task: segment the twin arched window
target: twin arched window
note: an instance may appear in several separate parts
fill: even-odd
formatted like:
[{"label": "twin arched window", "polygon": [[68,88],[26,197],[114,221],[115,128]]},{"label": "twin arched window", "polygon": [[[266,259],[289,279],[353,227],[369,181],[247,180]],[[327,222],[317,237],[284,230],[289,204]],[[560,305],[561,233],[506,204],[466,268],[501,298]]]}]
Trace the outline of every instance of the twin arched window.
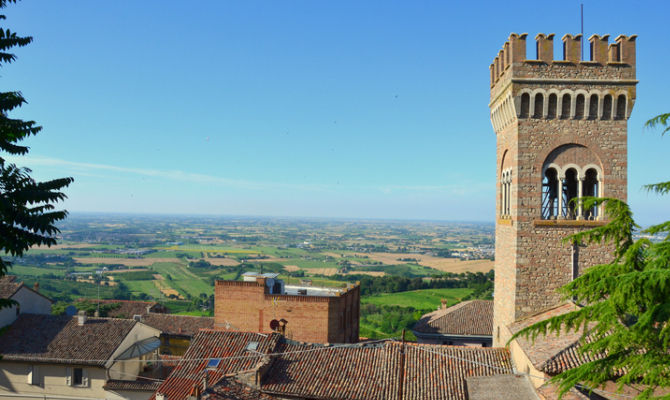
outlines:
[{"label": "twin arched window", "polygon": [[501,189],[500,193],[501,197],[500,202],[500,213],[502,217],[508,218],[511,214],[511,192],[512,176],[512,172],[511,168],[503,171],[501,179]]},{"label": "twin arched window", "polygon": [[542,219],[578,219],[595,220],[600,218],[601,212],[598,207],[584,208],[578,199],[585,196],[598,197],[602,196],[602,189],[601,178],[598,171],[595,167],[587,167],[583,169],[576,166],[568,166],[564,168],[556,166],[545,167],[542,185]]}]

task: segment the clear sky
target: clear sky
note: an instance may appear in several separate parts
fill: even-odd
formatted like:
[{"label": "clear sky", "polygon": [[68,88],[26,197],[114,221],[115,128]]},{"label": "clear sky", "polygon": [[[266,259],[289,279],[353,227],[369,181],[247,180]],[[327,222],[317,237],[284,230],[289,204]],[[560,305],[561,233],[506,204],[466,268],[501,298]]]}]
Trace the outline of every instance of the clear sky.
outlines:
[{"label": "clear sky", "polygon": [[[67,190],[69,211],[341,217],[493,221],[495,188],[495,136],[489,118],[489,65],[511,32],[571,34],[580,33],[579,1],[526,2],[378,1],[85,1],[29,0],[7,8],[3,26],[36,39],[32,45],[17,50],[18,61],[0,70],[1,90],[21,90],[30,103],[13,115],[37,121],[45,130],[29,142],[31,154],[16,161],[32,168],[37,179],[73,176],[76,182]],[[670,217],[669,201],[640,191],[642,184],[670,179],[667,163],[670,139],[642,128],[645,119],[669,110],[670,28],[666,22],[670,4],[666,1],[585,1],[585,34],[638,34],[637,71],[639,81],[636,105],[629,123],[629,201],[643,224]]]}]

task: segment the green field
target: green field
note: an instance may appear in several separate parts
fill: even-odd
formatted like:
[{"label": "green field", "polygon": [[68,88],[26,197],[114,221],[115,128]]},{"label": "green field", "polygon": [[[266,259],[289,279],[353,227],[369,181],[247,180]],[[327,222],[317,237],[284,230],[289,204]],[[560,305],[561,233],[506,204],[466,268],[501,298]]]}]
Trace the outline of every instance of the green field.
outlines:
[{"label": "green field", "polygon": [[387,293],[378,295],[362,297],[361,304],[392,305],[403,307],[412,307],[416,309],[427,310],[435,310],[441,303],[441,299],[447,299],[450,306],[459,302],[465,297],[472,293],[473,289],[463,288],[447,288],[443,289],[428,289],[394,293]]}]

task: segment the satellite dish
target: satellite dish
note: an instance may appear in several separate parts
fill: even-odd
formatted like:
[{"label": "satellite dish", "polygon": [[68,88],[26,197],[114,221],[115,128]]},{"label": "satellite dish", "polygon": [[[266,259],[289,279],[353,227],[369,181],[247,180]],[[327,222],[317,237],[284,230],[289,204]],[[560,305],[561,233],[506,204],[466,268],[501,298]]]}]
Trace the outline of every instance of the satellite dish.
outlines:
[{"label": "satellite dish", "polygon": [[276,331],[279,326],[279,321],[275,319],[274,319],[270,321],[270,326],[271,330]]},{"label": "satellite dish", "polygon": [[70,305],[65,308],[65,315],[69,316],[73,316],[76,315],[78,310],[77,309],[74,305]]}]

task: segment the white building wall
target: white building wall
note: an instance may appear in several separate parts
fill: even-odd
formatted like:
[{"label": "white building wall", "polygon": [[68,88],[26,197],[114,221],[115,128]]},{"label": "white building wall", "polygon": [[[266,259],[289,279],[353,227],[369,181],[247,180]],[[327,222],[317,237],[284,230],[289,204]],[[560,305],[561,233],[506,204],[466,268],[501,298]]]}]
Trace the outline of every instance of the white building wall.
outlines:
[{"label": "white building wall", "polygon": [[[88,385],[79,387],[67,385],[67,365],[34,364],[0,361],[0,400],[21,398],[44,399],[56,399],[60,400],[69,399],[77,400],[100,399],[119,400],[124,398],[114,393],[105,391],[103,387],[107,381],[105,368],[97,367],[83,367],[88,378]],[[37,366],[37,376],[34,384],[28,384],[28,373],[32,366]]]},{"label": "white building wall", "polygon": [[11,298],[19,302],[20,306],[20,314],[36,314],[51,315],[51,301],[45,297],[31,290],[24,286],[19,289]]}]

